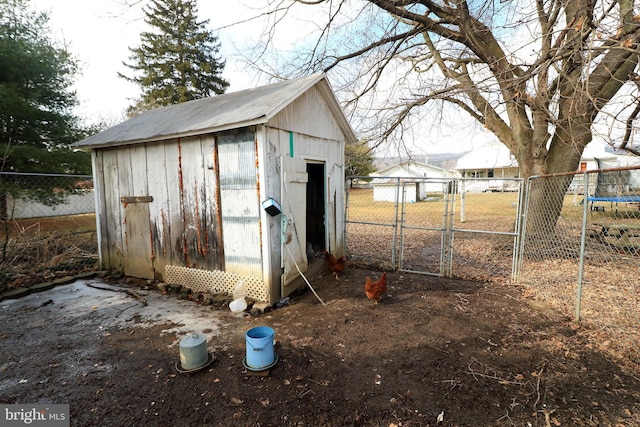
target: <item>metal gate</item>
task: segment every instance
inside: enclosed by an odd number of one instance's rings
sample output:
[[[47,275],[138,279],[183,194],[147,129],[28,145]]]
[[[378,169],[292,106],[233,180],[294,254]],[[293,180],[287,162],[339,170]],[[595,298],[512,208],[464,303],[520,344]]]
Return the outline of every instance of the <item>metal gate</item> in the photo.
[[[522,179],[425,178],[379,177],[363,186],[362,178],[350,177],[348,181],[346,221],[346,234],[347,250],[354,266],[440,276],[479,280],[510,279],[516,275],[518,242],[522,188]]]

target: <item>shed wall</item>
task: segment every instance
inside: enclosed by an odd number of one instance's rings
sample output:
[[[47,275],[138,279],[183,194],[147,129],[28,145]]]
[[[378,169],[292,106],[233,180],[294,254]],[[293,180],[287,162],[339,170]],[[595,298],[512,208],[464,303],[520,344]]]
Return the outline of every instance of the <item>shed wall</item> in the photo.
[[[139,277],[162,278],[165,266],[171,264],[208,269],[222,269],[221,235],[216,216],[218,201],[216,170],[206,167],[214,164],[215,141],[212,135],[205,136],[171,140],[162,142],[119,147],[94,151],[96,180],[102,181],[104,190],[98,199],[99,219],[103,237],[101,244],[102,260],[105,268],[122,270],[149,271],[147,275],[130,274]],[[134,202],[136,209],[128,209]]]
[[[269,121],[268,126],[274,128],[293,132],[297,134],[318,137],[326,140],[341,141],[345,141],[345,136],[338,123],[332,111],[324,100],[318,88],[313,87],[301,95]],[[306,154],[325,155],[325,148],[322,144],[307,148]],[[289,152],[288,147],[283,147],[285,154]]]
[[[301,159],[310,162],[320,162],[325,164],[325,194],[316,196],[325,198],[326,214],[325,221],[327,249],[338,256],[344,254],[344,148],[347,137],[340,126],[318,89],[315,87],[306,92],[285,108],[275,117],[269,121],[269,141],[271,145],[277,147],[277,151],[282,155]]]

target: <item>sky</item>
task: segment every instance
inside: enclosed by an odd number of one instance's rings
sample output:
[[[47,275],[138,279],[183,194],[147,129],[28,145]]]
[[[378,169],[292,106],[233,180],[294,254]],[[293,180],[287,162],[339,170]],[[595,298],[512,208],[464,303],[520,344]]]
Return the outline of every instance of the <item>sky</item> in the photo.
[[[128,8],[123,5],[127,0],[30,0],[33,9],[49,13],[52,38],[66,44],[71,53],[80,61],[81,72],[73,89],[77,92],[80,103],[76,113],[89,124],[103,122],[112,125],[125,121],[125,110],[141,92],[138,86],[118,77],[118,72],[127,74],[130,70],[121,63],[128,60],[130,53],[129,48],[140,46],[140,33],[148,28],[143,20],[144,14],[140,5]],[[260,19],[251,19],[261,15],[260,7],[270,0],[227,0],[222,9],[220,0],[198,0],[198,16],[200,20],[209,20],[209,27],[220,40],[220,56],[227,62],[222,76],[231,84],[226,92],[233,92],[266,84],[256,74],[248,70],[242,56],[249,52],[248,47],[254,45],[269,24]],[[493,138],[473,124],[465,130],[430,126],[428,131],[418,131],[419,153],[436,152],[467,151],[470,140],[482,142]],[[281,52],[291,51],[294,45],[313,29],[314,14],[320,13],[317,6],[301,6],[295,11],[296,20],[279,22],[272,44]],[[377,153],[383,156],[403,155],[391,144],[388,151]],[[425,139],[430,142],[425,150]],[[458,147],[461,142],[465,142],[465,147]],[[417,150],[409,146],[410,151]]]
[[[90,123],[105,120],[109,122],[121,122],[125,110],[140,92],[138,86],[118,77],[118,71],[126,75],[130,71],[122,64],[130,55],[129,47],[137,47],[140,43],[140,33],[148,28],[143,21],[144,15],[140,7],[127,8],[122,5],[124,0],[91,1],[87,0],[31,0],[31,6],[38,11],[49,13],[53,38],[68,45],[69,50],[80,62],[81,72],[74,87],[78,94],[80,102],[78,114]],[[244,6],[244,1],[232,0],[226,2],[222,14],[219,1],[198,1],[198,16],[200,20],[210,19],[209,27],[220,40],[221,47],[220,56],[227,61],[223,75],[230,83],[229,92],[254,87],[258,84],[255,76],[246,72],[238,57],[239,49],[258,37],[262,29],[260,22],[252,21],[236,24],[259,14],[257,10]],[[254,4],[264,3],[262,0],[249,0]]]

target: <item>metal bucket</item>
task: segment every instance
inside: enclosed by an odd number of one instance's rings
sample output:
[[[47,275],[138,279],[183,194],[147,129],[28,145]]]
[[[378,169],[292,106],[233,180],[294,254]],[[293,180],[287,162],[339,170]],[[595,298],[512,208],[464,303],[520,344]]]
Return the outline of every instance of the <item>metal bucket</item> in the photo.
[[[208,360],[208,354],[206,344],[206,337],[197,333],[194,333],[181,339],[179,346],[180,350],[180,363],[183,370],[187,371],[199,368],[207,364]]]
[[[274,342],[275,332],[273,328],[266,326],[261,326],[250,329],[245,333],[246,343],[246,364],[248,368],[255,370],[266,369],[273,365],[275,361],[274,348]]]

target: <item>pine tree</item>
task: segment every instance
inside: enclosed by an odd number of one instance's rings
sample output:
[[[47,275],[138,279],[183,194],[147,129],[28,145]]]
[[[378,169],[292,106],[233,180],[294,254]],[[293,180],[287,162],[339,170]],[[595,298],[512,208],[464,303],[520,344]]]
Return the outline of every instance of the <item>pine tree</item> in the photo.
[[[79,173],[91,173],[91,165],[88,153],[71,150],[70,144],[84,138],[89,130],[82,128],[72,110],[78,103],[76,93],[70,89],[78,69],[77,62],[64,46],[59,46],[51,37],[48,14],[32,12],[28,8],[28,2],[24,0],[0,0],[0,172]]]
[[[130,48],[132,63],[123,63],[137,74],[132,78],[119,73],[120,77],[140,85],[143,94],[128,110],[129,116],[156,107],[175,104],[223,93],[230,84],[220,76],[226,63],[219,57],[219,40],[211,31],[206,29],[209,20],[198,21],[196,0],[151,0],[150,5],[144,8],[145,22],[152,30],[141,33],[141,43],[139,47]]]

